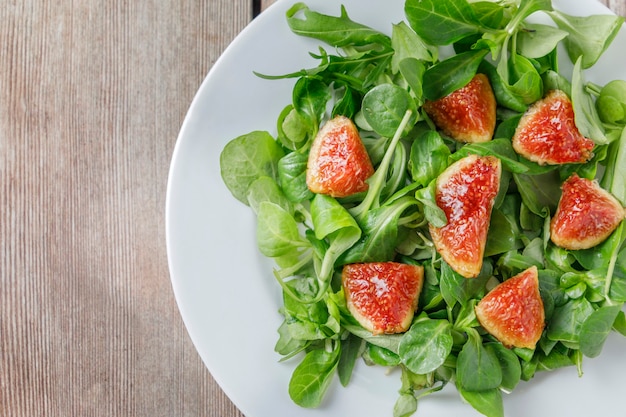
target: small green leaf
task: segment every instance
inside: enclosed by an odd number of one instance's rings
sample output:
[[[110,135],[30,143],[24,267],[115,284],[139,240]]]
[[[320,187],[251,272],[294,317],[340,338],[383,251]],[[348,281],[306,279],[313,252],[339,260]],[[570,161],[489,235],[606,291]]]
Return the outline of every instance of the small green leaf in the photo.
[[[381,84],[371,89],[363,98],[362,107],[363,114],[368,124],[381,136],[390,138],[396,133],[407,111],[411,109],[413,116],[412,121],[407,124],[407,130],[411,128],[415,122],[416,106],[408,92],[404,89],[394,84]]]
[[[521,380],[521,365],[518,357],[512,350],[505,347],[499,343],[494,343],[489,345],[489,346],[494,352],[499,360],[502,371],[502,380],[500,388],[506,392],[512,392]]]
[[[258,214],[259,206],[261,202],[265,201],[277,204],[290,214],[294,214],[294,209],[292,205],[276,182],[270,177],[265,176],[259,178],[250,185],[247,197],[250,206],[254,212]]]
[[[473,50],[455,55],[428,68],[424,74],[423,81],[424,96],[430,100],[435,100],[444,97],[468,84],[476,74],[477,70],[483,59],[487,55],[489,51],[484,48],[479,50]]]
[[[419,374],[424,374],[432,372],[442,365],[450,353],[453,345],[453,339],[451,333],[451,324],[446,320],[436,320],[427,319],[419,320],[413,324],[407,333],[405,333],[400,342],[399,349],[400,358],[410,371]]]
[[[235,198],[247,205],[247,197],[249,185],[264,175],[277,180],[277,162],[283,156],[284,152],[269,133],[264,131],[254,131],[231,140],[224,148],[220,155],[220,168],[222,178],[227,187]]]
[[[492,349],[484,346],[479,336],[470,336],[468,340],[463,347],[458,356],[457,365],[457,377],[460,385],[464,390],[473,392],[482,391],[486,391],[497,388],[502,384],[502,369],[498,358]]]
[[[528,58],[539,58],[548,54],[555,49],[558,43],[568,36],[568,32],[555,28],[556,27],[540,24],[527,24],[518,32],[517,39],[517,52],[522,55]]]
[[[554,341],[562,341],[577,345],[580,341],[580,333],[583,324],[594,311],[593,307],[589,301],[583,297],[578,299],[568,301],[566,304],[555,308],[553,315],[547,330],[547,334],[548,338]]]
[[[304,359],[295,369],[292,375],[289,385],[289,394],[292,400],[298,405],[305,408],[317,408],[321,403],[325,394],[329,387],[336,368],[338,363],[339,353],[340,348],[336,348],[331,352],[321,349],[313,350],[307,353]]]
[[[353,335],[349,335],[347,338],[341,341],[341,355],[339,359],[337,371],[341,385],[345,387],[349,384],[356,361],[360,357],[363,340]]]
[[[297,152],[290,152],[278,161],[278,176],[284,194],[291,202],[296,203],[311,199],[314,195],[309,189],[306,182],[306,171],[308,160],[308,154]]]
[[[580,351],[586,356],[591,358],[596,357],[601,353],[604,344],[623,305],[618,305],[608,306],[602,307],[592,313],[584,322],[581,329],[580,338]]]
[[[409,164],[408,165],[413,181],[422,186],[426,186],[435,179],[448,167],[448,159],[451,153],[441,137],[436,131],[428,130],[416,138],[413,142],[411,148]]]
[[[587,69],[594,65],[600,57],[612,42],[617,35],[624,21],[624,18],[616,15],[593,15],[580,17],[568,15],[562,12],[556,10],[549,13],[550,16],[560,29],[569,33],[569,37],[565,38],[564,43],[571,61],[574,62],[581,59],[582,68]]]
[[[276,257],[285,255],[302,247],[308,246],[308,242],[300,235],[297,223],[290,213],[278,205],[270,202],[264,201],[259,204],[258,210],[257,243],[261,252],[266,256],[271,257]]]
[[[344,7],[341,7],[341,14],[339,17],[326,15],[310,10],[306,4],[300,2],[295,4],[286,12],[287,22],[291,30],[298,35],[317,39],[325,42],[333,46],[342,47],[350,45],[361,46],[376,43],[389,45],[389,38],[380,32],[350,19]]]
[[[434,178],[428,186],[416,191],[415,197],[423,206],[424,213],[427,220],[433,227],[444,227],[447,223],[447,218],[445,212],[438,206],[435,198],[436,190],[436,180]]]
[[[582,59],[579,57],[574,66],[572,78],[572,94],[571,98],[575,116],[575,123],[581,134],[586,137],[592,140],[597,144],[607,144],[608,140],[605,134],[604,129],[593,100],[589,93],[585,89],[585,83],[582,71]]]
[[[462,388],[458,387],[459,392],[462,398],[470,404],[475,409],[485,416],[494,417],[504,417],[504,408],[501,391],[498,389],[493,389],[482,391],[469,391]]]
[[[412,394],[406,393],[399,396],[394,405],[393,413],[393,417],[408,417],[413,416],[417,409],[417,401],[416,397]]]
[[[395,53],[392,58],[391,65],[392,71],[395,73],[399,72],[400,62],[408,58],[416,59],[420,61],[433,62],[437,60],[438,54],[438,49],[425,43],[405,22],[401,22],[392,26],[392,47]]]
[[[474,14],[474,10],[470,6],[466,0],[407,0],[405,3],[405,14],[409,23],[419,36],[431,45],[447,45],[457,41],[466,36],[479,33],[482,29],[481,23]]]

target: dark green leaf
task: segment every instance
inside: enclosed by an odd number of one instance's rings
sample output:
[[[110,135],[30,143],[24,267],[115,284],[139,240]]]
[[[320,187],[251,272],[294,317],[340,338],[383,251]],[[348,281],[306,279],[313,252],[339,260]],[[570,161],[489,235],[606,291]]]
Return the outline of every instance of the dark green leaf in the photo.
[[[512,392],[521,380],[521,366],[517,355],[512,350],[505,347],[499,343],[494,343],[488,345],[494,352],[499,361],[502,371],[502,380],[500,388],[506,392]]]
[[[366,353],[369,360],[378,365],[387,367],[399,365],[401,361],[399,355],[395,353],[390,350],[384,348],[373,344],[368,344]]]
[[[514,250],[518,248],[518,241],[515,227],[499,209],[494,208],[491,215],[489,231],[485,251],[485,256],[491,256],[500,254]]]
[[[470,337],[463,347],[458,356],[457,365],[457,376],[459,384],[465,391],[477,392],[491,390],[499,387],[502,382],[502,369],[498,358],[492,349],[484,347],[479,336],[475,337]]]
[[[580,333],[583,324],[586,320],[594,311],[593,306],[584,297],[579,299],[571,300],[562,306],[556,307],[552,319],[547,329],[547,336],[552,340],[567,342],[574,344],[578,344],[580,340]]]
[[[341,353],[338,364],[337,370],[339,379],[343,387],[347,386],[351,378],[353,370],[357,360],[360,356],[363,343],[363,340],[353,335],[349,335],[347,338],[341,341]]]
[[[362,106],[363,115],[368,123],[376,132],[382,136],[390,138],[396,133],[407,111],[411,110],[415,116],[417,107],[408,92],[404,89],[394,84],[382,84],[373,88],[364,96]],[[412,127],[415,121],[415,117],[413,117],[413,122],[409,124],[408,129]]]
[[[518,161],[518,157],[509,140],[502,138],[498,138],[487,142],[467,144],[452,155],[452,159],[456,161],[471,154],[475,154],[483,156],[496,156],[501,161],[504,168],[511,172],[519,174],[527,173],[529,170],[528,166]]]
[[[531,104],[542,98],[543,94],[543,85],[541,76],[531,61],[524,57],[518,54],[512,54],[509,60],[509,79],[511,91],[526,104]]]
[[[317,39],[327,43],[333,46],[342,47],[350,45],[361,46],[373,43],[377,43],[389,45],[390,42],[388,37],[380,32],[350,19],[344,7],[341,7],[341,15],[338,17],[321,14],[311,10],[303,3],[296,3],[286,12],[287,22],[292,31],[298,35]],[[299,14],[302,14],[304,18],[298,18]]]
[[[355,114],[360,108],[361,102],[360,104],[361,99],[360,95],[355,91],[351,88],[347,87],[343,89],[343,94],[335,103],[331,115],[334,119],[335,116],[342,115],[348,118],[353,119]]]
[[[463,87],[471,81],[483,59],[487,55],[488,50],[474,50],[455,55],[428,68],[424,74],[423,83],[424,96],[430,100],[436,100],[445,96]]]
[[[278,164],[278,171],[280,184],[285,195],[290,201],[296,203],[311,199],[314,195],[309,189],[306,182],[306,171],[308,159],[308,155],[298,152],[292,152],[281,158]]]
[[[352,334],[364,340],[369,343],[382,347],[398,354],[398,347],[403,335],[399,334],[383,335],[374,335],[369,331],[358,325],[350,324],[344,324],[344,328]]]
[[[585,88],[581,64],[582,61],[579,57],[574,66],[572,78],[572,94],[571,98],[574,111],[576,126],[582,135],[592,140],[597,144],[605,144],[609,142],[605,134],[603,126],[596,109],[593,99]]]
[[[560,90],[566,93],[571,98],[571,84],[569,80],[562,75],[557,72],[552,70],[549,70],[542,74],[542,78],[544,86],[544,91],[556,90]]]
[[[592,313],[584,322],[581,329],[580,338],[580,350],[585,356],[593,358],[598,356],[601,352],[604,344],[622,307],[622,303],[618,305],[608,306],[602,307]]]
[[[342,264],[360,262],[383,262],[393,259],[398,241],[398,221],[403,212],[411,206],[415,205],[417,201],[410,198],[405,198],[389,205],[370,210],[365,214],[364,219],[360,222],[362,232],[361,239],[357,242],[341,256],[338,262]]]
[[[452,269],[446,262],[442,261],[441,266],[440,286],[442,294],[448,305],[452,308],[457,302],[461,305],[465,305],[471,298],[479,298],[484,293],[487,280],[492,276],[489,272],[490,266],[488,262],[483,262],[483,268],[480,274],[477,278],[467,279]]]
[[[524,101],[521,96],[512,89],[507,80],[506,81],[501,77],[496,68],[490,63],[483,60],[479,67],[479,71],[483,73],[488,77],[497,102],[499,105],[520,113],[526,111],[528,106]],[[503,136],[495,136],[499,138]]]
[[[504,409],[501,392],[499,389],[494,389],[483,391],[469,391],[462,388],[458,387],[461,397],[471,405],[475,409],[485,416],[494,417],[504,417]]]
[[[622,131],[619,139],[612,142],[609,146],[606,165],[606,169],[600,184],[619,200],[622,206],[626,206],[626,127]]]
[[[423,100],[423,77],[426,67],[423,62],[413,58],[406,58],[399,62],[399,71],[406,80],[407,83],[411,90],[410,91],[415,98],[417,103],[422,104]]]
[[[546,213],[544,209],[549,208],[553,213],[557,206],[561,193],[561,181],[556,170],[542,175],[514,174],[514,179],[524,203],[532,212],[539,216],[545,217]]]
[[[309,121],[309,125],[318,127],[326,110],[326,106],[331,97],[328,87],[324,82],[314,78],[302,77],[296,83],[293,90],[293,103],[294,107],[301,117]],[[315,130],[311,136],[315,136],[316,132]]]
[[[439,134],[436,131],[428,130],[416,138],[411,145],[410,160],[408,165],[413,181],[424,187],[439,176],[448,166],[448,159],[450,155],[450,151]]]

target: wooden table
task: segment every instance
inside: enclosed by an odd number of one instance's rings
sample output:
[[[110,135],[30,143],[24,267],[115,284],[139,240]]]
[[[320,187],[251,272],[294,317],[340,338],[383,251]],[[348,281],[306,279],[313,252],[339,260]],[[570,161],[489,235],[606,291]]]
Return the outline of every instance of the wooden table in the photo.
[[[180,318],[169,279],[165,247],[164,214],[167,174],[176,138],[188,107],[201,81],[225,47],[253,17],[253,10],[263,10],[272,1],[229,0],[77,1],[5,0],[0,10],[0,280],[0,416],[211,416],[230,417],[242,415],[221,391],[197,355]],[[616,12],[626,17],[626,0],[604,0]]]

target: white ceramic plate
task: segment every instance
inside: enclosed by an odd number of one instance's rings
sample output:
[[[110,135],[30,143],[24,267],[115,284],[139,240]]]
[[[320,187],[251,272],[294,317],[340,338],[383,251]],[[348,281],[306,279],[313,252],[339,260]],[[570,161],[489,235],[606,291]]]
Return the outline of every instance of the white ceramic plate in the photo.
[[[219,170],[219,154],[229,139],[254,130],[267,130],[275,134],[275,123],[280,110],[290,101],[292,81],[266,81],[255,76],[252,71],[269,74],[282,74],[317,64],[307,53],[317,50],[319,42],[292,35],[283,16],[293,1],[281,0],[274,4],[241,33],[212,68],[195,97],[181,130],[173,157],[168,184],[166,215],[167,249],[173,288],[184,322],[199,354],[214,377],[233,402],[247,417],[344,416],[391,416],[400,383],[398,372],[387,376],[382,369],[358,364],[351,384],[345,389],[335,380],[322,407],[315,410],[300,409],[288,397],[288,383],[295,362],[278,363],[280,358],[273,350],[281,318],[277,311],[281,302],[279,288],[271,273],[272,265],[256,249],[254,217],[250,209],[234,199],[221,181]],[[626,338],[611,336],[600,358],[585,361],[585,376],[579,379],[573,367],[538,376],[529,383],[522,383],[515,392],[505,398],[505,412],[512,417],[616,415],[617,410],[625,410],[623,399],[626,382]],[[342,2],[351,18],[390,34],[391,24],[403,20],[403,0],[306,0],[312,9],[337,16]],[[461,417],[478,415],[470,406],[462,403],[454,389],[450,388],[420,401],[417,416],[447,415]],[[626,78],[626,55],[620,50],[626,43],[625,28],[600,62],[586,75],[587,79],[602,84],[611,79]],[[594,0],[577,1],[558,0],[554,5],[575,16],[609,12]]]

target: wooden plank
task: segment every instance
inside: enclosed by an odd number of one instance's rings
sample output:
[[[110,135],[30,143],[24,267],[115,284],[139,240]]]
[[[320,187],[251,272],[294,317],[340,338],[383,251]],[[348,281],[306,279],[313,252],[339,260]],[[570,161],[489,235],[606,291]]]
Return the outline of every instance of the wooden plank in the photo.
[[[0,109],[0,251],[1,290],[0,295],[0,414],[7,416],[227,416],[240,415],[215,384],[191,344],[174,300],[166,261],[164,227],[165,189],[170,158],[182,120],[202,79],[222,51],[251,18],[248,0],[197,2],[162,1],[140,2],[86,0],[79,2],[19,0],[0,7]]]

